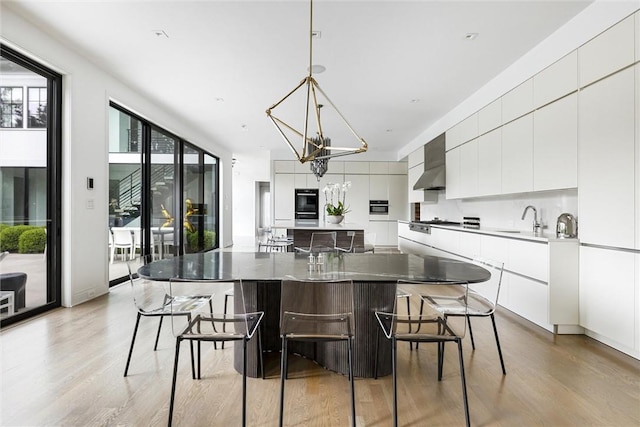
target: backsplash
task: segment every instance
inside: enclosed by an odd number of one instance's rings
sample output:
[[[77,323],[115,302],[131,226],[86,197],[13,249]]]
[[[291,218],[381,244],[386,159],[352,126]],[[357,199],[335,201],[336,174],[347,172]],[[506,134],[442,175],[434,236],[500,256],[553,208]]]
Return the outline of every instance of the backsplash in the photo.
[[[463,217],[468,216],[479,217],[481,221],[481,226],[491,228],[502,228],[528,231],[532,230],[533,212],[528,212],[524,220],[521,219],[523,211],[527,205],[532,205],[536,208],[539,220],[543,225],[544,233],[554,233],[558,216],[565,212],[573,214],[578,220],[579,225],[577,189],[570,189],[537,193],[517,194],[482,198],[453,200],[446,200],[444,191],[439,192],[438,203],[422,203],[420,209],[420,220],[429,220],[435,217],[452,221],[462,221]]]

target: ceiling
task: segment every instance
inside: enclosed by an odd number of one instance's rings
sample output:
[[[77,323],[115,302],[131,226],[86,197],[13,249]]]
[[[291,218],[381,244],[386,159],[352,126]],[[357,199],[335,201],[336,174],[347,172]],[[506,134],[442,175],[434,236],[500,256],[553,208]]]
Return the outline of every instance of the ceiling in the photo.
[[[3,7],[9,7],[121,81],[208,136],[214,144],[227,147],[233,153],[288,149],[264,112],[296,86],[309,72],[309,1],[70,1],[43,0],[39,1],[2,1]],[[313,63],[325,66],[327,70],[313,76],[356,131],[367,141],[370,153],[397,151],[589,5],[590,1],[478,1],[364,1],[315,0],[312,28],[322,34],[313,40]],[[353,145],[344,129],[323,118],[324,133],[332,138],[334,145]],[[295,122],[302,124],[304,106],[287,105]],[[212,145],[205,141],[191,141],[205,148]],[[478,34],[473,41],[464,37],[469,33]]]

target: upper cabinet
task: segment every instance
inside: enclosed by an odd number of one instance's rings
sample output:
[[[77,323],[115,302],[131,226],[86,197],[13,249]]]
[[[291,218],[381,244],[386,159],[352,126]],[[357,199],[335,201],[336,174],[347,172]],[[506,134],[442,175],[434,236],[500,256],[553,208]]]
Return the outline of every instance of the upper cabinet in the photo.
[[[502,125],[502,98],[500,98],[489,104],[478,112],[478,134],[481,135],[485,134],[485,133],[495,129]]]
[[[637,116],[635,112],[635,73],[633,68],[627,68],[580,91],[579,96],[579,202],[580,238],[582,242],[622,248],[635,248],[635,201],[639,196],[635,184],[636,162],[635,129],[637,125]]]
[[[609,195],[631,190],[640,193],[640,76],[640,10],[566,55],[454,126],[446,132],[447,198],[466,198],[506,194],[579,188],[580,193],[582,224],[585,220],[583,205],[599,209],[589,203],[601,206],[602,215],[594,214],[594,223],[605,224],[606,208],[613,199]],[[598,149],[603,151],[602,160],[618,155],[623,167],[604,175],[588,165],[590,156],[595,163],[599,161]],[[627,143],[635,137],[636,151],[629,151],[627,147],[623,156],[617,149],[604,149],[624,132]],[[640,209],[637,209],[634,241],[640,247]],[[628,75],[623,88],[618,86],[618,74],[635,74],[635,86]],[[621,174],[627,178],[617,186],[607,185],[610,180],[618,181]],[[609,196],[603,195],[605,202],[597,201],[596,193],[604,192],[607,187]],[[579,169],[586,175],[594,176],[594,182],[578,176]],[[627,201],[623,212],[628,216],[633,203]],[[636,165],[635,179],[627,166],[632,163]],[[593,91],[589,88],[601,82],[601,86]],[[613,126],[616,119],[622,127]],[[590,221],[588,213],[585,221]]]
[[[478,142],[478,196],[496,195],[502,193],[502,128],[498,128],[479,137]]]
[[[277,161],[274,161],[274,172],[277,173],[294,173],[295,171],[295,163],[300,163],[296,161],[294,161],[275,160]]]
[[[449,129],[446,133],[445,146],[447,151],[456,147],[468,141],[477,137],[479,133],[478,122],[478,114],[476,113]]]
[[[505,125],[502,129],[502,194],[529,192],[533,190],[533,114],[529,114]]]
[[[533,97],[533,79],[530,79],[513,89],[502,97],[502,115],[503,123],[507,123],[532,111],[534,106]]]
[[[539,108],[564,96],[577,90],[578,86],[578,54],[576,50],[564,57],[537,74],[533,79],[533,100],[535,108]]]
[[[344,174],[369,174],[370,172],[369,162],[364,162],[344,161]]]
[[[540,191],[564,188],[577,188],[577,158],[578,136],[578,95],[574,93],[533,112],[534,114],[533,145],[534,149],[533,154],[533,187],[534,191]]]
[[[627,66],[633,64],[636,53],[635,16],[630,16],[583,45],[578,50],[579,76],[579,82],[581,88],[595,81],[611,74]]]

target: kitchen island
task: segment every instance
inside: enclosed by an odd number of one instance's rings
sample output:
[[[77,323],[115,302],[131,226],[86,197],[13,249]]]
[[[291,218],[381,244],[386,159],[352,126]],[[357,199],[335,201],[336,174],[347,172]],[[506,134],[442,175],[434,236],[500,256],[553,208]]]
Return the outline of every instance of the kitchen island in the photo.
[[[353,236],[353,252],[364,252],[364,227],[358,224],[344,221],[339,224],[333,224],[325,222],[321,220],[298,220],[294,221],[277,221],[272,225],[272,229],[286,230],[286,235],[293,239],[293,247],[309,248],[312,232],[336,231],[336,245],[341,248],[349,248]]]

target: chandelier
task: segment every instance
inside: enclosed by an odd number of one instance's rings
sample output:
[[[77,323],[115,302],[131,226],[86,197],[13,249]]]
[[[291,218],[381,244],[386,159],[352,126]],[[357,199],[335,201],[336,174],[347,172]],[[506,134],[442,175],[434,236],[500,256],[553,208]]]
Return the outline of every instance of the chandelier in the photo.
[[[300,163],[311,162],[311,169],[318,180],[322,177],[327,170],[329,159],[334,157],[360,153],[367,151],[368,146],[365,140],[359,136],[343,115],[320,87],[313,76],[313,0],[310,0],[309,51],[309,74],[292,90],[266,110],[267,115]],[[354,147],[344,146],[331,146],[331,139],[325,136],[320,118],[320,110],[323,106],[322,101],[336,112],[338,120],[342,122],[355,138],[356,143]],[[302,88],[306,91],[305,97],[306,101],[305,106],[304,122],[298,127],[286,122],[275,114],[275,110]],[[310,116],[315,119],[316,133],[314,137],[309,137]],[[294,141],[301,138],[301,150],[296,149]]]

